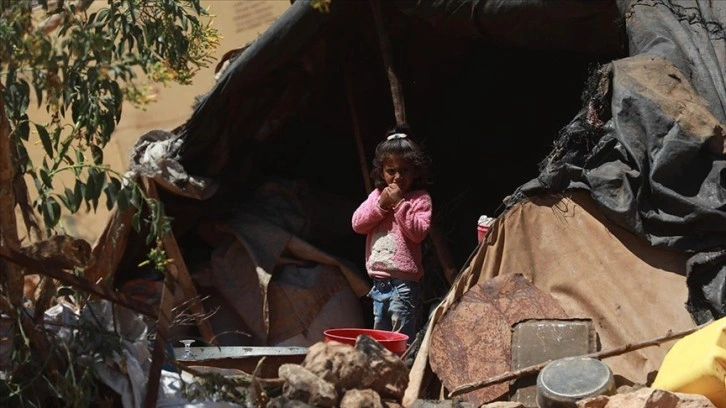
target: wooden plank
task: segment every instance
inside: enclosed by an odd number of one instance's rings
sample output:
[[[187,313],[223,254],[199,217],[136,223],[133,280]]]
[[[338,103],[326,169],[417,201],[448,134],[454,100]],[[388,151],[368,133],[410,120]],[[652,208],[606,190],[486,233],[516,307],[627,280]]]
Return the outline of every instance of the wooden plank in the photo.
[[[217,345],[214,332],[208,319],[204,319],[205,311],[190,275],[177,241],[173,233],[169,233],[162,238],[164,250],[172,261],[168,267],[169,271],[174,278],[181,286],[184,301],[190,300],[190,307],[201,335],[208,344]],[[151,198],[159,200],[159,197],[155,182],[144,176],[142,181],[147,194]]]
[[[91,282],[96,283],[110,276],[118,270],[119,264],[125,252],[131,227],[131,220],[134,213],[134,209],[130,207],[121,212],[118,207],[114,207],[110,222],[106,226],[104,230],[93,245],[92,254],[93,264],[84,270],[84,276]]]
[[[163,285],[157,322],[155,343],[152,353],[152,360],[149,372],[145,401],[145,408],[155,408],[157,404],[158,394],[161,372],[166,355],[166,350],[168,335],[168,330],[171,320],[171,312],[173,308],[175,300],[174,296],[175,290],[176,279],[170,271],[165,276]]]

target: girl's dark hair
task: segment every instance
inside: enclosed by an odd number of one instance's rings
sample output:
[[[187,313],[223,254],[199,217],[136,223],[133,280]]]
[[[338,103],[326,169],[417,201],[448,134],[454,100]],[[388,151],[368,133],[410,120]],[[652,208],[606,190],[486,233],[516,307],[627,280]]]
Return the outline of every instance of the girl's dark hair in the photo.
[[[372,163],[372,169],[369,175],[373,181],[376,188],[380,190],[386,187],[386,183],[383,177],[382,172],[383,163],[389,156],[394,155],[401,157],[411,162],[416,170],[416,173],[410,189],[424,189],[431,184],[431,159],[425,151],[423,147],[416,143],[412,137],[410,127],[405,124],[397,126],[386,133],[385,139],[377,145]],[[387,137],[398,133],[405,134],[407,137],[395,138],[389,140]]]

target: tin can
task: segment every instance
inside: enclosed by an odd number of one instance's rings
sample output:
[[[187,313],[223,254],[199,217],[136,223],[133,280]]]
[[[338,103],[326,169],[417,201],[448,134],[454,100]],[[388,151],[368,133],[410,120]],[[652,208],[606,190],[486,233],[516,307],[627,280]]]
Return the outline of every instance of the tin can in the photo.
[[[609,367],[597,359],[586,357],[566,357],[554,361],[545,366],[537,376],[537,391],[536,400],[538,408],[576,408],[579,400],[602,395],[612,395],[616,392],[614,377]]]

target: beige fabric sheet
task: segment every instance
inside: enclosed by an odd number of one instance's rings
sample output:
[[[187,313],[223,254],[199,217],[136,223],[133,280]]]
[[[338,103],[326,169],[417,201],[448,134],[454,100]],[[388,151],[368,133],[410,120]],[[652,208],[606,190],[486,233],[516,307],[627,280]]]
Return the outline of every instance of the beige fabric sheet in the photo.
[[[463,270],[442,303],[432,314],[427,332],[410,373],[409,385],[403,400],[404,406],[408,407],[423,394],[431,376],[435,376],[428,363],[431,329],[452,303],[475,284],[499,275],[520,273],[529,278],[535,286],[553,296],[572,318],[591,318],[594,323],[604,350],[663,336],[670,331],[680,331],[696,326],[686,309],[687,289],[685,281],[685,254],[652,247],[625,229],[609,223],[599,212],[594,201],[584,191],[566,197],[540,197],[514,206],[498,218],[468,264]],[[648,374],[656,371],[673,341],[604,359],[616,375],[639,384],[648,384]]]

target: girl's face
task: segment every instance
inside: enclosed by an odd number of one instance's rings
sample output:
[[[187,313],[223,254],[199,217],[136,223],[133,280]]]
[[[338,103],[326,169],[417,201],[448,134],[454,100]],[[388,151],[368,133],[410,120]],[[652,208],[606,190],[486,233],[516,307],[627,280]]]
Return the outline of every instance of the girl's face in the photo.
[[[394,183],[397,184],[402,192],[408,192],[412,184],[415,177],[415,168],[411,162],[397,155],[389,155],[383,162],[382,170],[384,179],[387,185]]]

